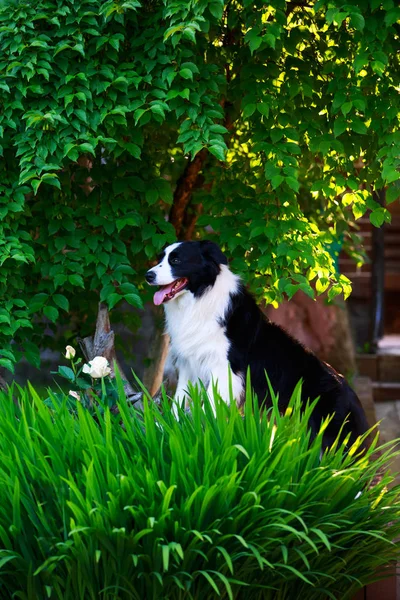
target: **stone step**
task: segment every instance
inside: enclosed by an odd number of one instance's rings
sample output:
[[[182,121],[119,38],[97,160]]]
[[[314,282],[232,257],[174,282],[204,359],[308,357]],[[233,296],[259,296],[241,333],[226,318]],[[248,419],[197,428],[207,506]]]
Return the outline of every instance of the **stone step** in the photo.
[[[400,382],[400,355],[392,354],[379,354],[375,355],[369,354],[358,354],[356,358],[358,371],[361,376],[366,376],[377,382]]]
[[[396,401],[400,401],[400,382],[384,382],[376,381],[372,383],[373,397],[375,402]]]
[[[373,354],[356,354],[356,362],[359,376],[368,377],[373,381],[376,381],[378,378],[378,364],[377,355]]]

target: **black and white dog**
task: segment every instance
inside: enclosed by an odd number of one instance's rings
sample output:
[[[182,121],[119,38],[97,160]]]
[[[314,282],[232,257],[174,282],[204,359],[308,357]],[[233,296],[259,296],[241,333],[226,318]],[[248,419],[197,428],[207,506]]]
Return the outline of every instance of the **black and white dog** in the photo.
[[[302,395],[304,400],[320,398],[311,418],[310,427],[315,435],[322,419],[335,413],[326,431],[324,445],[331,445],[345,420],[344,435],[350,432],[352,441],[368,429],[366,418],[358,398],[342,376],[295,340],[283,329],[266,318],[237,276],[230,271],[226,257],[215,243],[208,241],[174,243],[167,247],[161,256],[158,264],[146,273],[146,280],[150,285],[161,286],[154,296],[155,305],[165,305],[166,329],[170,337],[170,357],[179,373],[175,398],[181,402],[187,395],[188,382],[196,383],[200,379],[208,389],[211,402],[213,385],[217,385],[219,395],[228,402],[230,384],[236,403],[241,404],[244,395],[246,372],[250,367],[251,383],[260,403],[268,400],[267,373],[275,392],[279,392],[279,402],[283,411],[297,383],[303,379]]]

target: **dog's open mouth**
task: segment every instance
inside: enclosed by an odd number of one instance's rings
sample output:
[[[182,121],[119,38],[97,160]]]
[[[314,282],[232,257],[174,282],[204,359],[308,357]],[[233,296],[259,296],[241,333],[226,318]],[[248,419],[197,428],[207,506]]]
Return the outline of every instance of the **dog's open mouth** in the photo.
[[[157,305],[167,302],[174,298],[177,293],[183,290],[186,286],[188,282],[188,278],[180,278],[167,285],[161,286],[159,290],[155,293],[154,298],[154,304]]]

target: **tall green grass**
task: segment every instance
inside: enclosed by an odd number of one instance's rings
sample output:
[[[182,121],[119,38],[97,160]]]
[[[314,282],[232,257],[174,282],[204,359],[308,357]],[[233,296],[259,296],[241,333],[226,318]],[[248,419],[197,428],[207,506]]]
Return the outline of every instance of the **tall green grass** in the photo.
[[[148,403],[142,419],[126,403],[119,380],[120,415],[113,415],[107,407],[94,417],[78,403],[75,415],[69,411],[67,398],[48,407],[31,387],[0,394],[0,598],[84,600],[230,599],[319,600],[326,598],[351,598],[355,590],[373,579],[377,569],[398,555],[393,541],[400,532],[399,488],[388,488],[391,478],[387,473],[375,487],[370,485],[379,470],[385,470],[393,453],[385,447],[376,461],[374,447],[361,457],[356,444],[347,453],[339,446],[321,456],[322,430],[311,443],[307,423],[311,407],[301,414],[299,387],[295,390],[291,408],[282,417],[275,403],[272,412],[260,414],[248,392],[244,416],[235,408],[217,401],[217,415],[213,415],[203,391],[193,393],[192,414],[181,414],[177,423],[165,398],[161,408]]]

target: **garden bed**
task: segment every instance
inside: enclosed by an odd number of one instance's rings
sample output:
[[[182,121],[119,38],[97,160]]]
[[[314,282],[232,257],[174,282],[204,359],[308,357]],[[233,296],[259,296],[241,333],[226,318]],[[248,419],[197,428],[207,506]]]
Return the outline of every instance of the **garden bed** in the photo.
[[[249,395],[243,416],[237,409],[217,402],[217,414],[215,418],[205,398],[195,392],[191,414],[181,414],[177,423],[165,399],[160,407],[146,403],[144,417],[125,403],[122,382],[117,378],[119,415],[100,403],[92,412],[70,398],[51,395],[46,403],[31,389],[16,389],[0,397],[0,598],[87,600],[234,598],[273,600],[351,598],[374,578],[374,573],[395,558],[398,552],[393,542],[400,530],[399,488],[390,488],[391,477],[386,472],[374,486],[377,472],[384,470],[392,454],[386,447],[378,458],[373,448],[361,457],[356,445],[347,453],[339,446],[321,456],[322,430],[311,443],[307,426],[310,407],[301,415],[298,389],[291,407],[284,416],[275,408],[267,414],[260,414]]]

